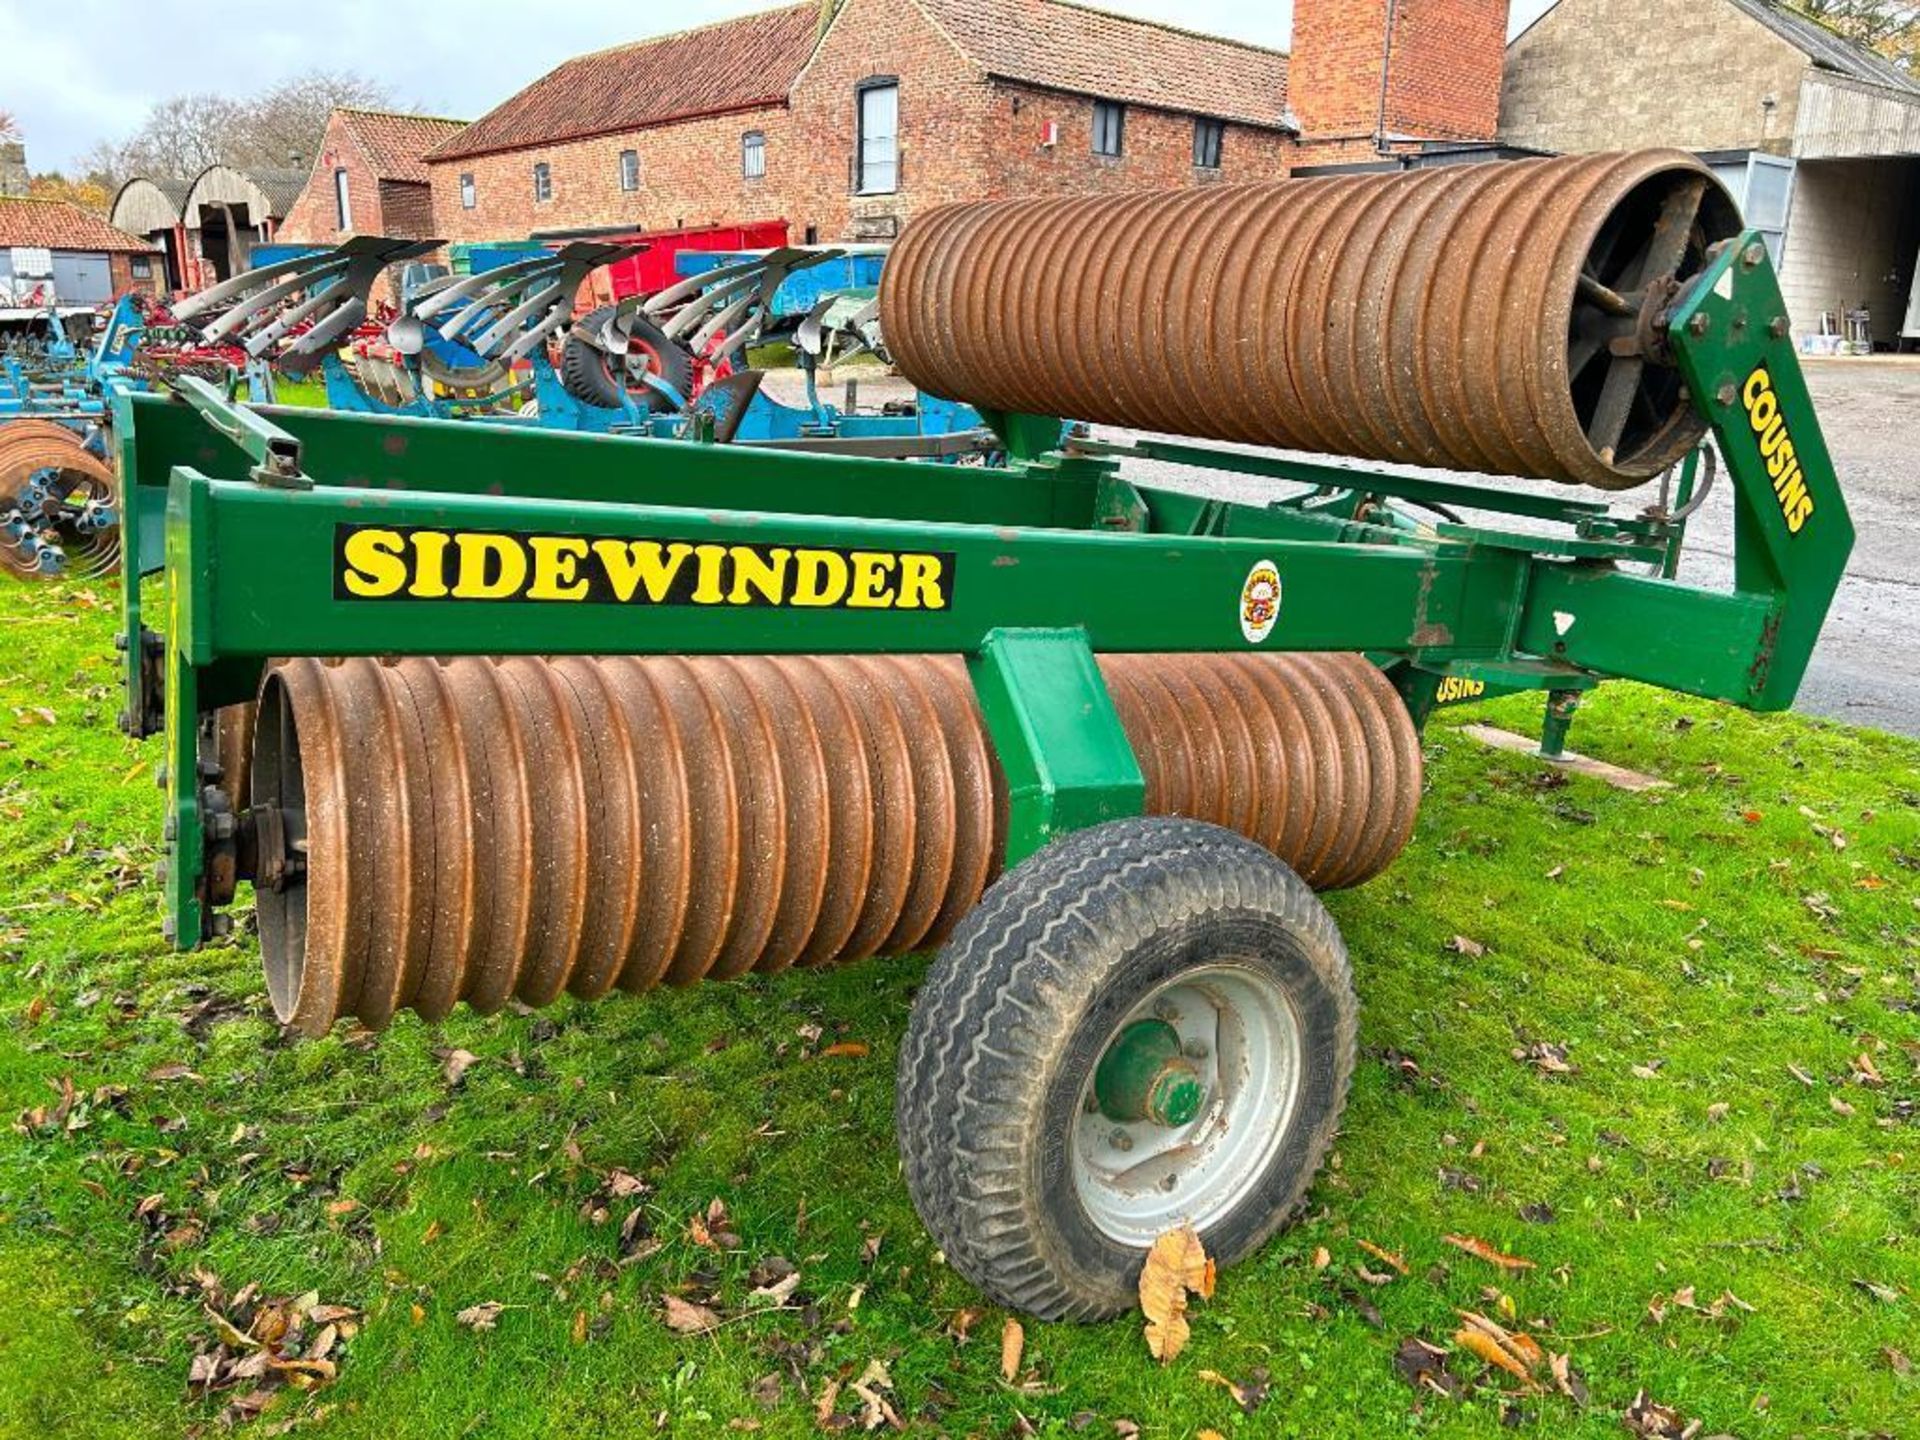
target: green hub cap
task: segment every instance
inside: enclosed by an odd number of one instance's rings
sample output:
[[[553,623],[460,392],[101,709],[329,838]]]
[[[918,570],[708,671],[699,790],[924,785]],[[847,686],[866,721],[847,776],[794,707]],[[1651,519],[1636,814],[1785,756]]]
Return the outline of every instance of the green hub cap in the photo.
[[[1158,1018],[1140,1020],[1126,1026],[1102,1055],[1094,1076],[1094,1090],[1099,1109],[1109,1119],[1125,1124],[1145,1120],[1167,1127],[1187,1126],[1200,1112],[1207,1096],[1196,1067],[1183,1055],[1181,1038],[1172,1025]]]

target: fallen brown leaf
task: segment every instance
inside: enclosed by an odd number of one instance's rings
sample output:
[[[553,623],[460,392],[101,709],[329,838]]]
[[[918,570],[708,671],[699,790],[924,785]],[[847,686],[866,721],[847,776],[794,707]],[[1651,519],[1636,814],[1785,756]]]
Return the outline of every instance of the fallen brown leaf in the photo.
[[[865,1042],[845,1041],[826,1046],[818,1052],[818,1058],[840,1057],[859,1058],[869,1055],[869,1047]]]
[[[1410,1272],[1405,1260],[1400,1256],[1364,1239],[1357,1239],[1355,1243],[1363,1250],[1394,1269],[1402,1276],[1407,1276]]]
[[[479,1057],[470,1051],[457,1049],[435,1051],[436,1055],[443,1063],[443,1075],[449,1087],[457,1087],[461,1084],[468,1069],[478,1061]]]
[[[491,1330],[495,1328],[498,1316],[507,1308],[502,1302],[486,1301],[467,1307],[455,1315],[456,1323],[477,1330]]]
[[[1529,1270],[1537,1267],[1532,1260],[1503,1253],[1485,1241],[1475,1237],[1449,1234],[1442,1236],[1444,1242],[1498,1267],[1510,1271]]]
[[[1231,1394],[1244,1413],[1252,1414],[1266,1401],[1270,1391],[1269,1372],[1263,1367],[1256,1367],[1245,1382],[1236,1382],[1215,1370],[1203,1369],[1198,1372],[1198,1378],[1205,1382],[1221,1386]]]
[[[1014,1381],[1020,1371],[1024,1348],[1024,1328],[1016,1318],[1008,1317],[1003,1325],[1001,1340],[1001,1371],[1004,1379],[1010,1383]]]
[[[1148,1322],[1143,1333],[1150,1351],[1163,1365],[1171,1362],[1185,1346],[1191,1332],[1186,1316],[1188,1292],[1210,1299],[1214,1289],[1215,1268],[1195,1231],[1184,1225],[1160,1236],[1149,1250],[1138,1284],[1141,1309]]]
[[[663,1297],[664,1321],[668,1328],[678,1334],[699,1334],[716,1328],[722,1320],[710,1307],[684,1300],[677,1296],[669,1294]]]

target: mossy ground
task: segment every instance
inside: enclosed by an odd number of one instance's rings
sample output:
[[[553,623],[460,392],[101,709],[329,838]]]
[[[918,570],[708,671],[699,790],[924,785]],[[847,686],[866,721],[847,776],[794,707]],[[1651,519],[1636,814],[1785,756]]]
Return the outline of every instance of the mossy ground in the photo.
[[[936,1259],[901,1187],[890,1130],[894,1054],[923,965],[918,959],[427,1026],[407,1016],[386,1035],[293,1042],[270,1019],[251,939],[180,955],[161,944],[150,873],[157,856],[156,748],[116,734],[110,586],[0,586],[0,1109],[7,1121],[77,1090],[65,1127],[0,1129],[0,1436],[172,1436],[216,1421],[226,1396],[189,1393],[189,1362],[215,1339],[194,1272],[361,1311],[331,1386],[282,1391],[252,1426],[343,1436],[712,1434],[732,1422],[770,1434],[812,1434],[821,1388],[883,1361],[897,1412],[926,1434],[1105,1434],[1128,1418],[1147,1436],[1477,1434],[1616,1437],[1636,1392],[1739,1437],[1920,1434],[1920,1387],[1898,1360],[1920,1348],[1920,744],[1789,716],[1761,717],[1618,685],[1590,700],[1574,732],[1579,747],[1670,779],[1672,789],[1632,796],[1477,747],[1452,727],[1469,714],[1531,728],[1536,700],[1444,714],[1428,732],[1428,790],[1415,843],[1381,880],[1328,900],[1353,952],[1364,1009],[1362,1060],[1339,1148],[1303,1222],[1221,1281],[1186,1353],[1165,1370],[1150,1361],[1135,1323],[1027,1327],[1024,1392],[1001,1382],[998,1311],[958,1344],[949,1322],[979,1298]],[[1568,1355],[1592,1392],[1585,1408],[1552,1393],[1507,1401],[1492,1377],[1459,1400],[1415,1393],[1392,1364],[1404,1336],[1447,1344],[1461,1308],[1503,1314]],[[751,1313],[748,1271],[778,1253],[803,1273],[790,1309]],[[661,1323],[662,1296],[683,1287],[727,1318],[713,1333],[683,1338]],[[719,1196],[742,1243],[735,1254],[696,1245],[687,1222]],[[1472,1235],[1537,1265],[1509,1275],[1442,1242]],[[1203,1371],[1243,1381],[1262,1367],[1271,1391],[1251,1416]],[[622,1220],[636,1204],[659,1249],[620,1266]],[[1549,1075],[1514,1051],[1563,1044],[1572,1073]],[[1360,1240],[1403,1256],[1410,1273],[1376,1286],[1357,1272],[1389,1273]],[[617,1166],[649,1188],[606,1202],[606,1174]],[[486,1300],[509,1306],[482,1332],[455,1317]],[[479,1057],[454,1087],[436,1050]],[[1667,1299],[1688,1286],[1702,1310],[1732,1291],[1717,1320]]]

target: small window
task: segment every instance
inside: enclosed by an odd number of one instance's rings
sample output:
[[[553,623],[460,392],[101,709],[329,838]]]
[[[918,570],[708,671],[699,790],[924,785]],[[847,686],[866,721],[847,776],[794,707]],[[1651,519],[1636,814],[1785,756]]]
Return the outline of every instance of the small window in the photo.
[[[143,256],[134,256],[131,260],[131,274],[134,279],[150,279],[153,273],[151,258]]]
[[[536,203],[545,203],[552,199],[552,187],[550,165],[544,161],[533,164],[533,181],[534,199]]]
[[[1193,163],[1196,168],[1213,170],[1220,168],[1224,123],[1216,119],[1196,118],[1194,122],[1193,151]]]
[[[640,176],[640,164],[637,150],[628,149],[620,152],[619,161],[619,177],[621,191],[632,192],[639,190]]]
[[[334,183],[336,203],[337,230],[344,232],[351,229],[352,221],[349,191],[348,172],[343,168],[336,168],[334,172]]]
[[[1119,157],[1123,152],[1124,106],[1113,102],[1096,101],[1093,108],[1092,149],[1094,154],[1110,157]]]
[[[766,172],[765,137],[763,131],[746,131],[742,137],[742,174],[745,179],[754,180],[763,178]]]
[[[474,176],[471,172],[459,174],[459,195],[462,208],[470,210],[475,208],[477,203],[477,189]]]
[[[898,122],[899,85],[896,81],[864,82],[857,90],[856,191],[862,195],[897,192],[899,175]]]

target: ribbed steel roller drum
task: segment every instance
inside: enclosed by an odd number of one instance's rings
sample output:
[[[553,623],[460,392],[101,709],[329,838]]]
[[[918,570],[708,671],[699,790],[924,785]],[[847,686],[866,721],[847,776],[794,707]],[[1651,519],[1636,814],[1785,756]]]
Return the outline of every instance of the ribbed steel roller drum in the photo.
[[[1150,193],[956,203],[917,216],[890,255],[881,286],[881,326],[894,361],[921,389],[986,408],[1047,414],[1142,429],[1456,469],[1628,488],[1667,470],[1704,432],[1666,348],[1660,317],[1712,247],[1740,230],[1734,201],[1697,159],[1679,150],[1656,150]]]
[[[13,515],[36,532],[53,531],[66,558],[61,570],[70,579],[98,578],[115,572],[121,559],[118,523],[93,523],[93,517],[111,513],[118,503],[118,484],[110,467],[84,448],[74,431],[45,419],[24,418],[0,423],[0,515]],[[26,561],[21,547],[0,535],[0,569],[31,577],[41,573]]]
[[[463,999],[479,1009],[697,981],[921,949],[943,941],[999,872],[1007,827],[1007,790],[963,663],[954,656],[649,657],[291,661],[273,666],[262,685],[250,767],[258,915],[270,993],[280,1017],[315,1034],[346,1014],[377,1028],[403,1008],[438,1018]],[[1268,846],[1317,888],[1354,885],[1380,872],[1410,838],[1421,785],[1420,745],[1405,706],[1380,672],[1359,655],[1103,656],[1102,669],[1146,782],[1146,810],[1221,823]]]

